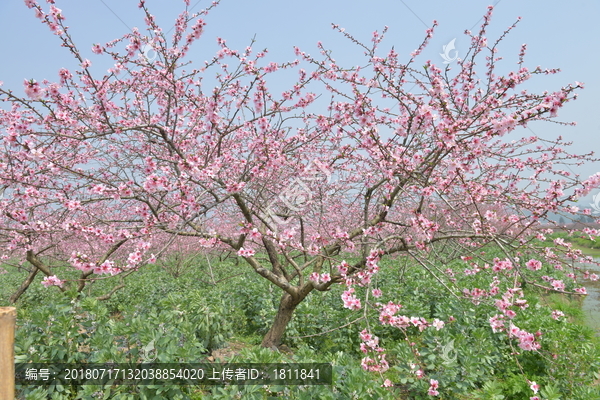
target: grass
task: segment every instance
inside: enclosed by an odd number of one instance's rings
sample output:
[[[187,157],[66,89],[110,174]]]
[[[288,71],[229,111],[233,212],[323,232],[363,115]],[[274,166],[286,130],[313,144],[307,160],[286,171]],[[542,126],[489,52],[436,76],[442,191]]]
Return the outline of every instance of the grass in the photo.
[[[573,248],[577,249],[582,251],[584,255],[589,256],[596,257],[600,257],[600,249],[594,249],[586,247],[581,246],[574,243],[573,244]]]
[[[559,293],[550,293],[546,295],[542,295],[542,297],[544,304],[553,309],[562,311],[569,316],[569,321],[574,324],[582,326],[586,326],[587,324],[584,311],[582,310],[583,298],[579,297],[574,298],[571,296]]]
[[[18,303],[20,326],[28,328],[20,330],[20,353],[29,348],[28,337],[38,329],[48,330],[34,344],[45,357],[62,344],[62,322],[73,337],[93,349],[96,355],[112,351],[113,334],[144,345],[162,328],[165,342],[160,344],[160,354],[202,360],[234,357],[247,362],[270,363],[288,359],[288,355],[260,348],[262,336],[271,323],[280,295],[263,279],[251,271],[242,277],[243,265],[236,266],[229,260],[213,263],[214,271],[209,271],[201,262],[174,278],[169,269],[156,265],[149,266],[127,279],[127,285],[109,300],[96,305],[89,301],[79,303],[77,313],[88,328],[97,320],[102,327],[94,336],[84,337],[70,323],[71,314],[61,308],[63,295],[54,288],[44,289],[39,275]],[[444,381],[444,390],[455,394],[450,399],[496,398],[495,391],[508,400],[513,400],[530,390],[516,366],[501,360],[497,352],[498,346],[507,346],[505,341],[490,332],[488,319],[494,312],[451,299],[433,283],[431,278],[422,268],[408,268],[399,285],[395,260],[388,260],[376,278],[378,286],[403,304],[403,313],[447,320],[449,315],[460,317],[440,331],[427,330],[413,335],[428,374]],[[328,362],[336,364],[338,380],[334,388],[310,393],[299,390],[290,395],[273,388],[243,388],[262,391],[263,398],[287,397],[291,399],[332,398],[335,391],[341,398],[391,398],[373,375],[362,371],[359,360],[363,357],[358,348],[360,325],[356,324],[341,328],[357,316],[340,306],[341,287],[335,285],[330,292],[314,292],[299,307],[288,328],[284,342],[291,349],[294,360]],[[520,359],[529,376],[535,376],[538,381],[553,379],[574,384],[569,375],[588,374],[594,364],[580,346],[588,346],[593,353],[600,347],[600,341],[586,324],[580,298],[546,293],[542,290],[533,290],[529,312],[540,303],[540,312],[551,313],[544,306],[563,311],[569,318],[562,323],[526,312],[517,323],[525,330],[530,325],[543,329],[548,352],[565,354],[563,358],[547,360],[536,354],[523,354]],[[394,398],[424,399],[427,388],[417,381],[409,385],[406,381],[411,376],[404,361],[413,358],[399,331],[380,326],[371,320],[374,331],[389,350],[389,360],[396,364],[389,376],[398,383]],[[461,346],[460,362],[463,367],[460,377],[436,358],[440,344],[452,340],[463,341],[464,337],[479,338]],[[13,268],[7,268],[9,272],[0,278],[0,306],[27,275]],[[235,399],[233,389],[205,387],[196,395],[186,398]],[[106,293],[115,282],[100,280],[89,287],[90,296]],[[207,339],[204,350],[196,351],[191,340],[181,341],[181,337]],[[210,284],[208,277],[213,272],[217,281],[228,278],[219,284]],[[476,284],[478,277],[465,277],[463,284]],[[496,384],[497,388],[480,386],[483,380]],[[557,372],[548,373],[539,366],[556,368]],[[135,345],[125,350],[135,358]],[[473,397],[471,393],[477,386],[481,397]],[[590,387],[592,378],[586,378],[583,386]],[[517,393],[517,386],[524,388],[511,398],[506,393]],[[458,260],[452,268],[464,267]],[[113,358],[122,355],[120,351],[109,356]],[[186,328],[188,319],[193,328]],[[487,364],[480,362],[485,355]],[[327,331],[326,335],[314,336]]]

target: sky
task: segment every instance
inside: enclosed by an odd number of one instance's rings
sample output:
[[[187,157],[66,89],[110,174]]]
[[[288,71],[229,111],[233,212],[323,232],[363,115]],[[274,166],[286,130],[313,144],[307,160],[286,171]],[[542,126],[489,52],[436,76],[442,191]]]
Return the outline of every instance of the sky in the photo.
[[[558,121],[577,122],[575,127],[542,122],[529,124],[528,128],[514,133],[518,136],[530,136],[534,134],[551,139],[561,136],[574,143],[570,150],[574,153],[595,152],[600,158],[600,75],[597,71],[600,63],[600,0],[455,0],[305,0],[298,2],[275,0],[223,0],[205,19],[207,24],[203,38],[197,43],[189,56],[200,65],[215,54],[217,36],[225,39],[230,48],[242,50],[255,38],[254,49],[269,48],[268,61],[294,61],[293,45],[315,56],[319,40],[332,51],[334,57],[341,65],[357,65],[365,63],[362,51],[333,30],[331,24],[337,24],[362,42],[369,43],[373,31],[389,28],[382,50],[394,46],[403,61],[422,42],[427,28],[436,20],[439,24],[427,50],[419,60],[423,63],[428,59],[443,68],[442,47],[454,39],[456,51],[448,54],[452,57],[465,54],[470,40],[463,34],[466,29],[476,32],[488,5],[495,5],[494,13],[488,33],[488,42],[493,41],[521,16],[521,21],[501,44],[499,54],[504,57],[502,68],[506,71],[516,68],[516,62],[521,44],[528,43],[525,65],[529,67],[560,68],[562,72],[553,76],[538,76],[528,83],[527,89],[534,92],[553,91],[576,81],[585,83],[585,89],[579,92],[579,99],[566,105],[559,114]],[[75,62],[67,49],[61,48],[59,39],[35,18],[33,12],[18,0],[2,0],[0,5],[0,79],[6,87],[21,93],[24,79],[57,81],[57,72],[61,67],[74,68]],[[85,57],[103,67],[101,58],[91,52],[91,44],[107,42],[122,36],[135,27],[144,28],[143,13],[138,9],[136,0],[56,0],[56,6],[62,10],[71,34]],[[177,14],[183,9],[183,1],[148,0],[146,4],[165,31],[172,27]],[[600,164],[590,164],[572,171],[586,177],[600,171]],[[209,1],[191,0],[192,11],[208,7]]]

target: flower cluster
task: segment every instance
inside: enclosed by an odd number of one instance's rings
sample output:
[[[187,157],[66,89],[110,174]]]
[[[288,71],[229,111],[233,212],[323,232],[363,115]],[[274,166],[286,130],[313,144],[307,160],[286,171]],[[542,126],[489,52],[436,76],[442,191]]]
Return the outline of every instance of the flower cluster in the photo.
[[[348,290],[344,291],[341,297],[343,301],[344,307],[353,310],[358,310],[362,308],[360,299],[358,299],[354,293],[355,292],[354,288],[350,287]]]
[[[494,333],[505,330],[504,329],[504,316],[505,315],[497,314],[492,317],[489,320],[490,325]]]
[[[314,272],[309,276],[309,279],[317,284],[324,283],[331,281],[331,277],[329,273],[325,273],[321,274]]]
[[[250,257],[254,255],[255,253],[256,252],[252,249],[246,249],[243,247],[238,250],[237,255],[241,257]]]
[[[526,267],[529,269],[533,271],[537,271],[541,269],[542,267],[542,263],[539,261],[534,259],[530,259],[526,264]]]
[[[61,287],[64,283],[64,281],[60,280],[57,276],[53,275],[54,276],[46,276],[42,282],[42,283],[46,288],[50,286],[57,286]]]
[[[553,310],[551,315],[553,319],[558,320],[560,320],[560,318],[565,316],[565,315],[562,311],[558,310]]]
[[[75,250],[70,257],[69,261],[73,267],[84,272],[88,272],[92,270],[97,265],[90,261],[88,255],[81,253]]]
[[[114,261],[106,260],[101,264],[93,269],[93,273],[100,275],[104,274],[109,275],[115,275],[121,272],[120,268],[116,267]]]
[[[43,89],[40,86],[35,80],[25,80],[24,83],[24,87],[26,95],[30,98],[34,100],[39,100],[43,97],[44,93]]]
[[[431,379],[430,380],[430,386],[428,390],[428,395],[433,396],[438,396],[439,394],[438,390],[437,390],[439,386],[439,382],[437,380]]]
[[[498,309],[504,313],[504,315],[511,319],[517,315],[513,309],[509,308],[513,306],[523,309],[528,307],[527,301],[523,298],[524,294],[520,288],[513,288],[507,290],[503,295],[501,299],[496,300],[495,304]],[[519,294],[518,298],[515,298],[515,294]]]
[[[533,394],[537,394],[541,386],[534,381],[530,381],[530,389],[535,393]],[[539,400],[541,399],[537,396],[532,396],[534,397],[530,397],[530,400]]]
[[[362,360],[361,365],[364,370],[374,372],[386,372],[389,368],[389,364],[385,358],[384,349],[379,346],[379,338],[370,333],[365,329],[359,334],[362,341],[360,347],[361,351],[366,354],[370,352],[374,353],[374,358],[366,356]]]
[[[508,330],[509,337],[516,337],[519,341],[519,347],[525,350],[530,351],[537,350],[541,347],[539,343],[535,341],[535,335],[528,332],[519,328],[511,323],[509,331]]]

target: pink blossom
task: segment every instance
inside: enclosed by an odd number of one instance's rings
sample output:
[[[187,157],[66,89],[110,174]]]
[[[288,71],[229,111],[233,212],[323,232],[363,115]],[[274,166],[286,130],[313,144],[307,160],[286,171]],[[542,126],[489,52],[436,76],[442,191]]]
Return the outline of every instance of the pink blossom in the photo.
[[[509,336],[517,336],[521,331],[520,329],[511,323],[510,326],[509,332]]]
[[[94,268],[93,271],[95,274],[102,275],[102,274],[115,275],[122,271],[118,268],[116,268],[114,262],[112,261],[107,260],[100,265]]]
[[[277,63],[271,62],[268,66],[264,67],[264,71],[267,73],[269,73],[277,71],[278,67]]]
[[[551,283],[552,287],[556,290],[559,290],[564,291],[565,287],[565,284],[561,281],[563,280],[553,280]]]
[[[81,208],[81,202],[77,200],[69,200],[65,203],[65,207],[69,210],[73,211]]]
[[[539,343],[535,341],[535,336],[530,333],[520,329],[517,327],[511,324],[509,335],[511,337],[516,337],[519,341],[519,347],[525,350],[530,351],[537,350],[541,347]]]
[[[43,96],[44,92],[43,91],[39,85],[35,80],[25,80],[24,82],[25,92],[28,97],[34,100],[40,100]]]
[[[397,304],[394,303],[390,301],[387,305],[382,306],[382,307],[379,318],[382,323],[391,323],[392,321],[391,317],[393,317],[398,311],[401,307],[401,305]]]
[[[245,182],[238,182],[227,185],[226,191],[230,193],[237,193],[242,191],[246,184]]]
[[[540,388],[540,387],[535,381],[531,381],[533,382],[530,382],[530,387],[534,394],[537,394]]]
[[[309,280],[314,282],[318,284],[320,280],[320,276],[319,273],[315,272],[314,272],[309,275]]]
[[[203,31],[203,27],[207,24],[201,19],[197,20],[192,29],[192,33],[189,34],[187,38],[188,42],[190,42],[195,39],[199,39]]]
[[[495,303],[496,306],[499,310],[504,311],[508,309],[511,305],[511,303],[503,299],[497,299]]]
[[[587,291],[585,287],[581,287],[579,288],[575,288],[574,291],[582,294],[587,294]]]
[[[509,259],[501,260],[495,257],[494,261],[494,265],[492,268],[493,271],[496,272],[504,270],[511,270],[513,267],[512,263]]]
[[[326,273],[320,274],[316,272],[314,272],[310,274],[309,279],[317,284],[326,283],[332,280],[330,274]]]
[[[132,268],[138,264],[142,261],[142,255],[141,251],[138,250],[130,253],[127,260],[129,268]]]
[[[359,335],[362,341],[368,341],[372,340],[373,337],[374,336],[370,333],[365,329],[362,330]]]
[[[246,249],[243,247],[238,250],[237,255],[243,257],[250,257],[254,255],[255,253],[256,252],[252,249]]]
[[[504,323],[503,319],[504,317],[505,316],[496,314],[496,315],[490,318],[489,320],[490,326],[491,326],[494,333],[495,333],[504,329]]]
[[[366,357],[362,359],[361,364],[362,368],[367,371],[376,372],[384,372],[389,369],[389,365],[385,358],[385,354],[380,354],[382,355],[377,356],[377,360],[370,357]]]
[[[444,322],[436,318],[435,317],[434,323],[433,321],[431,325],[436,328],[437,332],[438,331],[444,327]]]
[[[46,288],[50,286],[57,286],[62,287],[65,281],[61,281],[57,276],[53,275],[54,276],[46,276],[42,282],[42,283]]]
[[[92,47],[92,52],[96,54],[102,54],[103,50],[104,50],[102,46],[98,44],[94,44]]]
[[[552,311],[552,318],[556,320],[559,320],[560,318],[565,316],[565,314],[561,311],[557,310],[553,310],[555,311]]]
[[[64,18],[63,14],[62,16],[62,11],[63,10],[59,9],[53,5],[51,5],[50,8],[50,14],[54,19],[56,21],[63,20]]]
[[[78,252],[74,251],[71,256],[69,260],[72,265],[76,268],[84,272],[89,272],[94,268],[95,264],[89,261],[88,255]]]
[[[527,268],[533,271],[536,271],[541,269],[542,267],[542,263],[539,261],[534,259],[530,259],[526,264]]]
[[[259,239],[263,236],[262,235],[258,230],[257,228],[253,228],[249,233],[249,236],[254,239]]]
[[[59,71],[60,81],[61,84],[66,84],[68,80],[70,80],[72,77],[72,73],[71,75],[70,71],[65,68],[61,68]]]
[[[346,261],[342,261],[342,263],[341,264],[337,266],[337,268],[341,275],[344,276],[346,275],[348,271],[349,265]]]
[[[430,379],[430,386],[428,391],[428,395],[432,396],[436,396],[440,394],[439,393],[437,390],[439,386],[438,381],[433,379]]]
[[[353,310],[357,310],[361,309],[361,301],[353,294],[355,289],[351,288],[350,288],[341,295],[342,299],[344,303],[344,307]]]

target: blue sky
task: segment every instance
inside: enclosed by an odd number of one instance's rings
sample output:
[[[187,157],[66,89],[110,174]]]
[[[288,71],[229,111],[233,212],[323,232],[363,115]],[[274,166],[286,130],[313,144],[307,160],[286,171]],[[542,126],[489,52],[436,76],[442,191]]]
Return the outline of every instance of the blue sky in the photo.
[[[538,77],[527,85],[531,91],[555,90],[574,81],[584,82],[586,86],[578,100],[567,105],[558,116],[561,121],[578,121],[576,128],[546,123],[531,124],[527,131],[517,132],[528,136],[532,133],[552,139],[559,135],[574,142],[573,152],[595,151],[600,156],[600,77],[597,71],[600,60],[600,0],[549,0],[461,0],[455,1],[433,0],[305,0],[298,2],[275,0],[223,0],[206,19],[207,25],[203,39],[197,43],[191,57],[200,64],[214,55],[216,36],[223,37],[231,48],[243,49],[256,36],[255,49],[269,48],[269,61],[294,60],[292,45],[312,54],[317,54],[316,42],[321,41],[334,52],[334,57],[343,65],[364,64],[361,51],[331,29],[331,23],[336,23],[360,40],[369,42],[372,32],[389,25],[389,32],[382,46],[385,50],[393,45],[404,58],[421,43],[425,30],[435,18],[439,25],[427,51],[419,60],[423,62],[428,59],[443,67],[442,46],[455,38],[459,58],[465,52],[469,42],[463,33],[465,29],[476,30],[488,5],[496,5],[488,38],[495,39],[521,15],[522,20],[500,47],[500,55],[505,57],[504,69],[514,68],[521,43],[529,44],[525,64],[530,67],[561,68],[561,74],[548,77]],[[0,1],[0,79],[5,87],[21,91],[23,79],[57,80],[57,71],[62,67],[73,68],[73,57],[20,0]],[[143,16],[135,0],[56,0],[56,6],[62,9],[73,37],[87,58],[102,65],[102,60],[90,51],[92,43],[103,43],[121,36],[135,26],[144,29]],[[176,16],[183,7],[183,1],[150,0],[146,3],[166,31],[172,26]],[[600,172],[600,165],[589,165],[573,171],[585,176]],[[206,7],[209,2],[192,0],[196,10]]]

